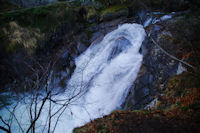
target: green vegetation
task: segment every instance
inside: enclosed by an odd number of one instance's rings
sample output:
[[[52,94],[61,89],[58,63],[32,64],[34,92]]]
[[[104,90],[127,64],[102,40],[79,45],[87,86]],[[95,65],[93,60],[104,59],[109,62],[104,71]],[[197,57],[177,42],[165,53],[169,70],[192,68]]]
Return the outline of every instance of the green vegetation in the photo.
[[[69,9],[69,5],[68,5],[65,3],[56,3],[51,5],[38,7],[34,8],[24,9],[21,10],[8,12],[1,15],[1,22],[3,22],[7,24],[11,21],[15,21],[20,25],[24,27],[26,27],[39,28],[43,33],[46,32],[53,30],[58,25],[61,23],[63,23],[66,21],[71,21],[69,19],[72,15],[71,16],[72,12]]]
[[[101,11],[101,13],[100,18],[101,16],[100,20],[103,21],[101,20],[106,21],[107,21],[123,16],[128,16],[128,9],[126,5],[113,5],[115,6],[111,6]]]
[[[96,10],[98,9],[96,9],[92,7],[93,8],[89,8],[88,11],[87,16],[87,20],[94,19],[99,16],[99,12]]]
[[[5,47],[5,51],[9,52],[10,53],[14,53],[19,49],[24,48],[29,52],[27,53],[32,54],[35,48],[39,45],[38,41],[43,40],[49,35],[47,34],[51,34],[55,33],[58,27],[67,24],[71,24],[75,27],[74,28],[78,27],[76,25],[79,21],[78,22],[79,16],[80,16],[78,11],[81,7],[76,5],[80,4],[76,2],[74,3],[60,2],[49,5],[31,8],[23,9],[20,10],[7,12],[0,14],[0,28],[2,40],[1,46]]]
[[[115,13],[123,9],[127,9],[128,8],[124,5],[114,5],[116,6],[112,6],[102,11],[101,14],[102,16],[108,13]]]

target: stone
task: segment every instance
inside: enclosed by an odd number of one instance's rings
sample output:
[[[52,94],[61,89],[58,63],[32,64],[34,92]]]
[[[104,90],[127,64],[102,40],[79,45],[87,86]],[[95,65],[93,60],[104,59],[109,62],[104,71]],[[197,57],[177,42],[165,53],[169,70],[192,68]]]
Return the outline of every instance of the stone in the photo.
[[[99,18],[99,16],[94,8],[90,8],[92,9],[89,9],[87,15],[87,19],[88,23],[94,23],[98,22]]]
[[[121,10],[120,10],[116,12],[110,12],[103,14],[103,16],[101,18],[102,21],[109,21],[115,19],[119,17],[125,16],[126,18],[128,15],[128,9],[123,9]]]
[[[79,42],[77,45],[78,54],[79,53],[80,53],[84,52],[87,48],[83,43]]]

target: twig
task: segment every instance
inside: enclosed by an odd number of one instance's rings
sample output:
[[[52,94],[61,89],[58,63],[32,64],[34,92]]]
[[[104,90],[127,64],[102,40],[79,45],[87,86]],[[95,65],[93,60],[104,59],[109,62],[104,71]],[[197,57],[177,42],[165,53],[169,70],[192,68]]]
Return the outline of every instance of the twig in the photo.
[[[1,126],[0,125],[0,129],[6,131],[7,133],[11,133],[10,125],[4,121],[2,117],[0,115],[0,120],[9,128],[7,129],[3,127]]]
[[[51,92],[48,92],[46,97],[43,99],[42,104],[40,107],[39,111],[36,118],[34,120],[31,124],[26,132],[27,133],[30,131],[30,130],[34,125],[39,118],[42,111],[43,107],[46,102],[46,101],[48,98]]]
[[[11,111],[6,107],[5,107],[8,111],[11,115],[12,114],[15,119],[17,123],[20,128],[20,129],[23,133],[24,131],[20,123],[14,113],[15,110],[18,105],[18,103],[13,109],[13,111]]]
[[[8,133],[11,133],[9,130],[2,126],[0,126],[0,129]]]

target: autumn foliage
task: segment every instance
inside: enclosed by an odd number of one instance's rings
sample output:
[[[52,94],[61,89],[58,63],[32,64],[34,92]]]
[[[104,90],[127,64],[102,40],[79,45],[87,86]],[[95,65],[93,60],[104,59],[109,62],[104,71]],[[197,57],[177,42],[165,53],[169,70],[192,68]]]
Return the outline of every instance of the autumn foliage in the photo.
[[[164,91],[163,90],[164,95],[158,97],[159,101],[159,105],[151,110],[127,111],[118,111],[120,110],[115,111],[109,115],[98,119],[94,120],[82,127],[77,128],[73,131],[76,133],[100,133],[98,132],[105,133],[128,133],[132,132],[137,133],[179,133],[195,133],[200,132],[200,125],[199,121],[200,115],[200,96],[199,81],[199,77],[189,73],[183,73],[182,75],[178,75],[171,78],[168,83]]]

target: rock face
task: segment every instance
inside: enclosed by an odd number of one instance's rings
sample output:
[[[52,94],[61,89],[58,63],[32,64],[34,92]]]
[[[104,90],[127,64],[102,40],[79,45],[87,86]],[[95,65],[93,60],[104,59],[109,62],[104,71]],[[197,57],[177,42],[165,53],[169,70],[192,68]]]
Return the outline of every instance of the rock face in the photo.
[[[140,51],[143,55],[143,63],[140,71],[136,80],[134,84],[130,90],[130,92],[125,102],[122,106],[125,109],[132,110],[144,108],[147,104],[151,102],[159,92],[159,91],[163,89],[169,78],[176,73],[178,66],[178,62],[174,60],[162,52],[150,39],[146,37],[146,40],[144,41]],[[150,26],[146,28],[147,33],[151,32],[151,35],[158,44],[172,55],[176,55],[176,52],[177,48],[173,42],[172,42],[171,38],[173,38],[172,35],[169,30],[165,30],[168,29],[163,27],[167,27],[167,22],[159,22],[159,24],[150,25]]]
[[[101,21],[108,21],[121,17],[127,17],[129,13],[128,10],[128,8],[123,6],[115,6],[108,8],[102,11],[101,18],[100,17]]]
[[[143,64],[136,80],[134,84],[130,90],[130,92],[125,102],[121,108],[134,110],[135,109],[144,109],[145,106],[152,101],[157,98],[157,95],[160,95],[168,81],[169,78],[177,73],[177,68],[178,70],[179,63],[162,52],[158,46],[152,42],[152,40],[147,37],[145,41],[144,41],[140,52],[143,54]],[[197,66],[199,63],[198,57],[199,57],[198,53],[199,45],[197,45],[198,40],[197,38],[199,35],[198,25],[200,22],[196,18],[196,17],[191,15],[190,17],[186,16],[187,12],[180,12],[173,14],[171,18],[165,20],[159,19],[159,15],[155,17],[158,19],[153,19],[154,23],[146,27],[147,34],[151,34],[151,36],[160,46],[162,48],[170,54],[189,63]],[[158,20],[159,21],[155,22],[154,20]],[[151,16],[153,18],[156,16]]]
[[[105,21],[107,21],[115,19],[122,16],[128,16],[128,10],[126,9],[125,9],[112,13],[107,13],[102,16],[102,20]]]

